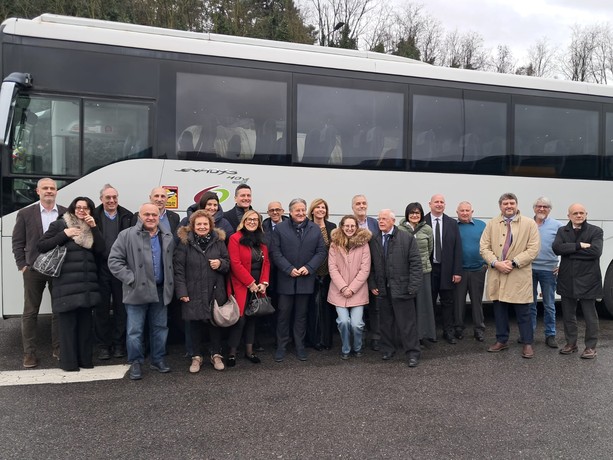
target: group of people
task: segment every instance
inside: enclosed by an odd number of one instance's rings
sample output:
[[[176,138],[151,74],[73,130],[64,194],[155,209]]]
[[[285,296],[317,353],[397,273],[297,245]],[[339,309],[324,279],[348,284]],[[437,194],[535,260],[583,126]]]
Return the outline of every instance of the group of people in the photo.
[[[142,379],[147,345],[150,353],[150,368],[162,373],[171,371],[165,359],[168,330],[168,306],[180,308],[185,327],[185,346],[191,361],[188,372],[197,373],[206,359],[219,371],[235,365],[242,340],[245,359],[255,364],[262,362],[257,355],[256,317],[244,315],[251,298],[270,295],[275,306],[276,363],[284,360],[291,343],[299,361],[308,360],[307,348],[331,349],[335,322],[341,339],[341,360],[361,356],[367,345],[363,334],[368,323],[370,347],[388,361],[401,349],[409,368],[418,366],[422,350],[437,341],[435,307],[440,301],[442,338],[452,345],[464,338],[467,294],[470,298],[474,339],[483,343],[485,330],[482,300],[487,277],[487,297],[493,301],[497,341],[486,350],[493,353],[509,348],[509,308],[515,308],[524,358],[532,358],[536,320],[537,284],[542,288],[546,345],[556,349],[555,292],[560,293],[566,342],[559,352],[567,355],[578,351],[576,309],[580,301],[586,324],[584,359],[595,358],[599,328],[594,300],[603,296],[599,262],[603,241],[603,230],[588,223],[586,210],[580,203],[569,206],[567,225],[549,217],[553,204],[544,196],[534,201],[534,218],[520,214],[516,195],[507,192],[499,198],[500,214],[486,223],[473,217],[473,206],[465,200],[457,206],[457,220],[445,214],[446,201],[440,193],[431,197],[427,215],[420,203],[410,202],[398,224],[392,209],[382,209],[377,219],[367,216],[368,202],[363,194],[352,198],[352,214],[342,217],[338,227],[330,221],[328,203],[320,197],[309,204],[301,197],[291,200],[287,217],[281,202],[269,202],[266,221],[252,206],[251,188],[245,183],[236,187],[234,208],[223,212],[217,194],[205,191],[183,219],[167,208],[167,190],[155,187],[136,215],[119,205],[118,191],[108,184],[101,189],[99,207],[86,197],[76,197],[67,208],[56,204],[57,186],[47,177],[36,184],[41,203],[19,211],[13,234],[13,253],[24,280],[24,313],[22,319],[23,367],[36,367],[36,319],[46,285],[51,288],[53,355],[66,372],[93,367],[94,347],[100,360],[128,357],[131,380]],[[65,245],[67,252],[59,278],[51,278],[31,269],[37,255]],[[240,319],[225,329],[214,322],[213,303],[224,304],[232,294],[239,306]]]

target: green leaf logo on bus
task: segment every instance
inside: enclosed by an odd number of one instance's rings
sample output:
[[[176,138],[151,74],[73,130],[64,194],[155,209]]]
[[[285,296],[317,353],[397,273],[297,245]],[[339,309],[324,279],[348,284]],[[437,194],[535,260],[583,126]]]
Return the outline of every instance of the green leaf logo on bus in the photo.
[[[194,202],[199,204],[200,199],[204,193],[210,191],[216,193],[219,198],[219,202],[222,203],[229,198],[230,194],[228,190],[221,188],[217,185],[215,186],[209,187],[198,192],[194,197]]]

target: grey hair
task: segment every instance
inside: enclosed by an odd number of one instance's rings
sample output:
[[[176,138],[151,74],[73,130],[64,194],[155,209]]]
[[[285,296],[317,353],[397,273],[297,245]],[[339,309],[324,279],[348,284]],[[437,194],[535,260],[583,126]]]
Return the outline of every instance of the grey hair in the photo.
[[[104,191],[110,188],[111,188],[117,191],[117,189],[110,184],[108,183],[104,185],[100,191],[100,198],[102,198]]]
[[[547,197],[545,197],[544,196],[536,199],[533,204],[533,207],[537,206],[540,203],[546,205],[551,209],[552,209],[552,204],[551,200]]]
[[[304,205],[306,209],[307,205],[307,204],[305,200],[301,198],[295,198],[291,200],[289,204],[289,210],[291,211],[293,206],[300,203]]]

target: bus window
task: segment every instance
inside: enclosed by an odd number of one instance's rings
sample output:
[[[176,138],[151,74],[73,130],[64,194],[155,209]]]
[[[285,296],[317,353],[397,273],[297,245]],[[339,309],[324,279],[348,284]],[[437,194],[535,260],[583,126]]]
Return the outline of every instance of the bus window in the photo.
[[[12,148],[11,174],[30,174],[34,176],[43,176],[66,175],[77,176],[79,172],[79,133],[70,130],[72,123],[79,120],[79,101],[75,99],[56,99],[37,96],[19,96],[16,105],[20,109],[16,111]]]
[[[268,163],[285,163],[286,149],[287,84],[284,82],[260,79],[189,73],[177,73],[176,108],[177,155],[179,159],[197,160],[216,159],[235,161],[256,161]]]
[[[122,102],[85,100],[84,105],[84,118],[83,141],[84,145],[83,166],[84,173],[91,172],[103,166],[122,160],[151,156],[151,147],[149,141],[149,105]],[[72,128],[78,132],[78,123]]]
[[[613,111],[607,111],[605,115],[605,143],[604,147],[605,155],[605,159],[604,178],[609,179],[613,178]]]
[[[599,113],[596,105],[592,110],[567,106],[550,106],[531,103],[517,103],[515,107],[515,126],[513,166],[513,173],[519,175],[576,178],[595,178],[599,176],[598,140],[599,134]]]
[[[404,169],[405,165],[402,152],[403,142],[403,131],[404,93],[351,88],[349,83],[342,88],[342,82],[337,82],[338,86],[330,86],[303,84],[297,84],[297,157],[293,160],[303,164],[357,166],[369,168],[392,169]]]

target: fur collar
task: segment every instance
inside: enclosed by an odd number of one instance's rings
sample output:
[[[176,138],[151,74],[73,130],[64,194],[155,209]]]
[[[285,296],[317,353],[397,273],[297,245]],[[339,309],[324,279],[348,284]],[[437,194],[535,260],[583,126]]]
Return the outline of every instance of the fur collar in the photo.
[[[355,234],[351,238],[347,238],[345,234],[343,233],[341,228],[335,228],[331,233],[331,242],[338,247],[346,250],[347,251],[355,247],[359,247],[368,244],[372,236],[371,232],[369,230],[362,228],[358,228]]]
[[[94,240],[93,235],[91,229],[88,224],[84,221],[79,219],[73,214],[65,212],[62,217],[66,224],[70,228],[79,228],[82,232],[77,236],[72,238],[75,243],[80,246],[87,249],[91,249],[93,245]]]
[[[188,245],[191,239],[192,242],[194,238],[189,226],[188,224],[187,226],[183,226],[178,228],[177,232],[177,236],[182,244]],[[213,231],[214,235],[213,236],[217,239],[221,241],[225,241],[226,235],[225,231],[219,228],[214,228]]]

